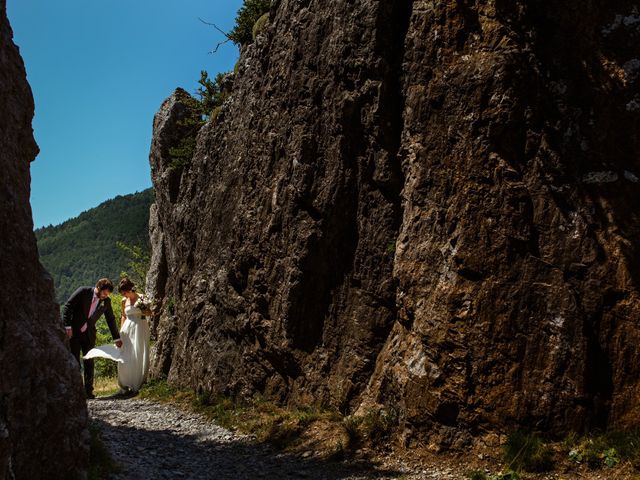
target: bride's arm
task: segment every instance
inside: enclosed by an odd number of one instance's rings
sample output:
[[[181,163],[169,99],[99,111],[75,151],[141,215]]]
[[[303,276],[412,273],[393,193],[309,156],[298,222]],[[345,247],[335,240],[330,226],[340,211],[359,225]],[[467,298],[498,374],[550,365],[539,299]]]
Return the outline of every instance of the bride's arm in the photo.
[[[126,319],[125,310],[126,298],[123,297],[121,301],[121,312],[120,325],[120,329],[122,329],[123,324]]]

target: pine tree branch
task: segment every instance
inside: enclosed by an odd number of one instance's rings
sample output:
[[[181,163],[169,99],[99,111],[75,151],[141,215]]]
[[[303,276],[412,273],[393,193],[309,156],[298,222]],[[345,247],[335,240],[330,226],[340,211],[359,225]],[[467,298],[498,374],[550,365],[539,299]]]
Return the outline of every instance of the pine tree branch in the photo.
[[[218,50],[220,46],[227,43],[232,40],[229,34],[218,27],[216,24],[207,22],[202,19],[198,17],[199,20],[206,25],[211,26],[212,26],[226,37],[226,40],[218,43],[215,48],[215,49],[209,52],[211,54],[216,53]]]

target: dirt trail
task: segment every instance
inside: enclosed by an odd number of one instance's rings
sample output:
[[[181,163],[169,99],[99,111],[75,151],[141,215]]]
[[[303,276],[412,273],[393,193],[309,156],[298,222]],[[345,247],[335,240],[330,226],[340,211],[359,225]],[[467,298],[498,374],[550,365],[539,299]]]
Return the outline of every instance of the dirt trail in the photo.
[[[399,479],[447,479],[459,478],[451,472],[441,469],[425,471],[416,471],[404,466],[386,467],[376,466],[368,463],[330,462],[281,453],[266,445],[257,443],[250,437],[237,434],[216,425],[199,415],[182,411],[172,406],[136,399],[119,399],[100,398],[88,401],[92,421],[99,426],[104,442],[122,470],[111,478],[115,480],[162,479],[283,479],[325,479],[330,480]]]

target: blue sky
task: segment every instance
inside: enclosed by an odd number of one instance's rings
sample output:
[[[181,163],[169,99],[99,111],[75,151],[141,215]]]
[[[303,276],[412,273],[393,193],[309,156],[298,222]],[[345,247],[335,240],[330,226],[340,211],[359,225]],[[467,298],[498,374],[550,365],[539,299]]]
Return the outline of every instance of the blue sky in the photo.
[[[7,11],[14,33],[14,42],[19,46],[35,100],[36,112],[33,124],[36,140],[42,151],[31,166],[32,181],[31,202],[35,227],[58,224],[110,198],[143,190],[151,186],[148,158],[153,117],[163,100],[178,86],[194,93],[201,70],[207,70],[212,78],[218,72],[232,70],[238,56],[238,48],[230,42],[222,46],[215,55],[209,53],[223,37],[214,28],[199,21],[199,17],[229,32],[243,0],[7,0]]]

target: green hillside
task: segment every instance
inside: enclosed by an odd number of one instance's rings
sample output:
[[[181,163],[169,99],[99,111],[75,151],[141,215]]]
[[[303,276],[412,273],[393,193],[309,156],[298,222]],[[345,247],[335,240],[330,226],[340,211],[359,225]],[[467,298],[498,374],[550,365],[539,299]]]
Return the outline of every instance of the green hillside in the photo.
[[[130,246],[140,246],[147,250],[149,245],[148,229],[149,209],[153,199],[152,188],[141,192],[123,196],[118,196],[59,225],[40,228],[35,231],[41,262],[53,277],[58,301],[63,303],[78,286],[93,285],[98,278],[107,277],[116,283],[122,271],[126,271],[131,258],[125,251],[117,246],[118,241]]]

